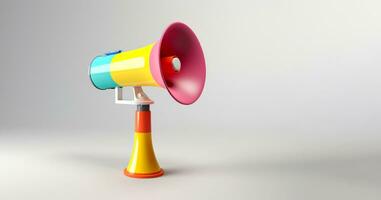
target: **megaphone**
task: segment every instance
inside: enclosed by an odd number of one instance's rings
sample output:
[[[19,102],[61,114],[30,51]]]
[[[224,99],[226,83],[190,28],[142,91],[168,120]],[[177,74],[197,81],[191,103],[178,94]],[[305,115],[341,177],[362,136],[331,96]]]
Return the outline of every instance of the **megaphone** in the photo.
[[[90,65],[89,72],[90,79],[95,87],[102,90],[109,89],[115,89],[115,102],[118,104],[124,104],[137,105],[137,110],[135,114],[135,126],[134,143],[131,157],[128,166],[124,169],[124,174],[130,177],[139,178],[151,178],[160,176],[164,174],[157,161],[152,144],[151,129],[151,119],[150,106],[153,102],[143,90],[141,86],[156,86],[166,89],[173,98],[178,102],[182,104],[187,105],[194,103],[200,96],[204,87],[206,76],[206,66],[203,52],[200,44],[194,32],[184,23],[177,22],[171,24],[167,27],[159,40],[144,47],[128,51],[114,51],[95,57]],[[133,100],[129,100],[123,99],[123,87],[132,86],[134,94]]]

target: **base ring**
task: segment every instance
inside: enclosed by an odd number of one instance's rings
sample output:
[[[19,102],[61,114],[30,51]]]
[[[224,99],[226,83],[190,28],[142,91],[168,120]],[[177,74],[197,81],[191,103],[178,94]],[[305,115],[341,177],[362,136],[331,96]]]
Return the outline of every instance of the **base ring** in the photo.
[[[129,177],[136,178],[153,178],[162,176],[164,173],[163,169],[160,169],[160,171],[152,173],[131,173],[126,170],[128,169],[125,169],[124,172],[125,175]]]

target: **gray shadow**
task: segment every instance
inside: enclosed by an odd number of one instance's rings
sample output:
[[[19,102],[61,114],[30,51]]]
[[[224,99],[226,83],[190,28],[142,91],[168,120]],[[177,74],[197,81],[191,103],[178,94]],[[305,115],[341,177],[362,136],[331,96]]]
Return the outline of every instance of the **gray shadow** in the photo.
[[[98,153],[69,153],[65,154],[54,155],[53,158],[56,160],[66,162],[79,164],[84,165],[101,167],[120,171],[124,169],[127,165],[129,161],[129,157],[124,155],[96,154]],[[190,174],[194,170],[187,167],[173,167],[177,163],[170,161],[167,160],[163,161],[164,165],[162,165],[164,172],[166,176],[172,176]],[[159,162],[161,165],[160,161]]]
[[[164,165],[163,171],[164,169],[164,174],[167,176],[180,176],[194,173],[195,172],[194,169],[192,169],[188,167],[177,167],[175,168],[170,166]]]
[[[102,167],[116,170],[120,170],[124,168],[128,163],[128,157],[124,156],[119,156],[107,154],[101,154],[79,153],[68,153],[66,154],[54,155],[54,158],[59,160],[62,161],[75,163],[84,165],[88,165]]]
[[[366,186],[377,186],[381,187],[381,154],[374,154],[349,155],[316,157],[303,157],[296,159],[274,160],[257,160],[250,158],[231,160],[229,162],[200,165],[187,172],[196,173],[201,173],[232,174],[241,173],[249,177],[254,177],[258,175],[268,174],[277,175],[285,174],[297,177],[297,176],[304,175],[328,178],[329,179]]]

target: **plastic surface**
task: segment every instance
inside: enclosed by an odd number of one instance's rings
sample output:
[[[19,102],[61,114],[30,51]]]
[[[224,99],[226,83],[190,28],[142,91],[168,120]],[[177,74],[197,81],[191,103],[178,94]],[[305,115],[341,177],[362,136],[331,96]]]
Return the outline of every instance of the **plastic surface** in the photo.
[[[176,22],[168,26],[161,37],[157,42],[138,49],[127,51],[115,51],[96,57],[90,65],[89,72],[90,79],[95,87],[99,89],[116,89],[115,98],[116,103],[138,104],[138,111],[136,111],[136,118],[133,151],[128,165],[124,171],[124,175],[136,178],[151,178],[160,176],[164,174],[157,161],[153,147],[151,133],[151,117],[148,104],[154,103],[146,96],[146,101],[138,101],[143,94],[141,86],[157,86],[166,88],[172,97],[178,102],[186,105],[194,103],[200,96],[204,87],[206,75],[206,64],[201,46],[196,36],[188,26],[180,22]],[[135,99],[132,101],[124,100],[121,88],[126,86],[134,86]],[[148,103],[143,106],[144,102]]]
[[[91,64],[89,72],[91,81],[93,82],[94,86],[100,89],[114,89],[115,87],[136,86],[159,86],[153,78],[151,74],[150,63],[150,55],[153,44],[151,44],[144,47],[138,49],[127,51],[117,51],[108,53],[96,57]]]
[[[97,89],[112,89],[116,87],[135,86],[160,86],[167,89],[173,98],[181,104],[190,104],[196,101],[201,94],[204,87],[206,75],[206,67],[203,52],[200,44],[196,36],[188,26],[179,22],[177,22],[170,25],[164,32],[161,38],[157,42],[138,49],[122,52],[118,51],[112,52],[96,57],[90,66],[89,72],[91,80]],[[174,57],[181,63],[181,69],[177,71],[173,69],[173,63],[171,62]]]
[[[153,44],[151,44],[144,47],[138,49],[122,52],[115,55],[112,60],[110,66],[110,71],[112,79],[120,86],[158,86],[158,85],[151,75],[150,63],[149,58],[150,60],[150,55]]]
[[[113,57],[113,55],[101,55],[103,56],[98,56],[94,58],[90,66],[89,72],[90,78],[93,84],[96,88],[104,90],[105,89],[114,88],[118,86],[112,78],[110,72],[110,64]]]
[[[151,57],[151,67],[152,75],[159,85],[166,88],[174,99],[180,103],[188,105],[194,103],[200,96],[204,87],[206,76],[206,64],[201,46],[194,32],[186,25],[180,22],[176,22],[168,26],[161,38],[155,45],[152,50]],[[166,57],[176,56],[181,62],[181,71],[174,73],[171,65],[166,61]]]
[[[151,130],[151,112],[149,111],[137,111],[135,114],[135,131],[137,132],[141,132],[145,133],[149,132],[150,134]]]
[[[130,160],[126,169],[125,167],[124,174],[127,176],[137,178],[150,178],[157,177],[163,175],[164,171],[160,167],[157,161],[154,151],[152,142],[151,129],[151,116],[150,111],[136,111],[136,115],[134,141],[133,148]]]
[[[143,175],[150,175],[155,174],[161,171],[162,171],[158,163],[153,149],[151,133],[145,133],[135,132],[134,137],[134,142],[130,160],[128,165],[126,169],[125,170],[125,174],[128,175],[136,174]]]

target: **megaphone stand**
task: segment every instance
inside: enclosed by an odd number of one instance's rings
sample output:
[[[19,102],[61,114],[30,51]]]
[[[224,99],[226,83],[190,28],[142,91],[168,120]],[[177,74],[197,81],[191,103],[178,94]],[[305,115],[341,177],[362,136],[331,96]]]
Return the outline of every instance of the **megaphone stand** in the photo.
[[[157,161],[154,151],[152,142],[151,131],[151,119],[150,104],[154,103],[144,92],[141,86],[133,86],[134,100],[123,100],[123,87],[115,87],[115,103],[118,104],[136,105],[137,109],[135,115],[135,128],[133,148],[128,166],[125,168],[124,173],[127,176],[135,178],[151,178],[158,177],[164,174],[164,171],[160,167]]]

